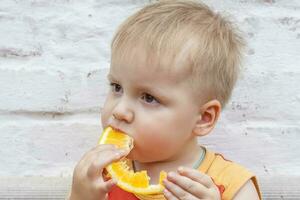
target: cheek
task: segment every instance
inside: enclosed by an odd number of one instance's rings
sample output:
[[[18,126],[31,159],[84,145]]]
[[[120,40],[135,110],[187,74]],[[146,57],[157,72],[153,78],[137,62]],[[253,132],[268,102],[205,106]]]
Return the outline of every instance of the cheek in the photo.
[[[141,161],[156,161],[160,160],[167,159],[173,151],[170,144],[173,144],[167,138],[159,132],[155,128],[151,128],[151,129],[144,130],[140,130],[138,134],[139,135],[135,135],[135,144],[137,155],[137,159]]]
[[[157,146],[166,145],[168,140],[168,136],[167,138],[166,135],[163,134],[162,130],[161,130],[154,128],[147,128],[149,129],[140,130],[138,135],[136,137],[137,142],[142,144],[151,148],[155,148]]]
[[[108,96],[104,104],[102,109],[101,110],[101,120],[102,126],[103,128],[107,126],[108,124],[109,119],[111,111],[111,106],[109,102],[110,102],[109,98]]]
[[[173,113],[166,113],[159,115],[150,118],[150,116],[146,117],[138,123],[136,123],[140,125],[136,129],[136,135],[134,136],[138,146],[144,153],[150,155],[151,153],[153,157],[158,156],[163,159],[168,157],[177,152],[182,145],[186,140],[188,136],[188,131],[187,124],[183,122],[183,117],[176,116],[175,118]]]

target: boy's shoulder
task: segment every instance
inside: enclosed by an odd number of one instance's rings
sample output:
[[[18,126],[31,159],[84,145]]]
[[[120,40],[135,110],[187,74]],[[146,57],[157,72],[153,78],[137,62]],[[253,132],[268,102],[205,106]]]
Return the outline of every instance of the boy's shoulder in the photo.
[[[258,185],[257,180],[254,174],[248,170],[248,169],[241,165],[225,158],[222,154],[211,151],[206,149],[206,155],[204,160],[199,168],[200,171],[210,176],[218,187],[224,199],[232,199],[239,190],[247,181],[252,180],[259,194],[260,193]]]

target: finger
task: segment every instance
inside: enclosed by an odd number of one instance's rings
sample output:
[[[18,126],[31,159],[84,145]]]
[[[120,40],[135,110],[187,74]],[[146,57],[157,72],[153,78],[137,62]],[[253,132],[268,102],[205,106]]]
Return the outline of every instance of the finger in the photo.
[[[214,184],[210,176],[207,175],[195,169],[183,167],[179,167],[178,169],[178,173],[183,176],[187,177],[197,182],[202,184],[203,185],[208,188],[212,187]]]
[[[207,196],[205,195],[208,191],[208,188],[207,188],[200,183],[197,182],[187,177],[186,177],[174,172],[169,172],[171,173],[168,173],[167,179],[171,182],[180,187],[186,192],[187,192],[199,198]]]
[[[94,156],[97,155],[102,154],[102,152],[109,151],[115,151],[117,153],[122,154],[120,155],[124,157],[129,154],[130,150],[128,149],[121,149],[114,145],[108,144],[104,144],[106,145],[99,145],[92,150],[91,151],[90,153],[87,157],[85,161],[95,161],[93,160],[98,159]]]
[[[115,156],[125,157],[128,153],[128,151],[123,149],[114,148],[106,147],[108,148],[96,149],[90,153],[88,157],[85,159],[85,163],[90,163],[95,161],[96,160],[101,159],[107,155],[108,153],[110,154],[112,153],[117,155]]]
[[[82,171],[86,172],[91,163],[93,162],[99,157],[98,154],[102,154],[102,152],[109,151],[117,151],[119,150],[112,145],[100,145],[96,147],[95,147],[86,153],[79,163],[78,165],[81,170]]]
[[[116,185],[117,181],[111,179],[111,180],[105,182],[98,180],[94,182],[97,189],[97,192],[98,190],[101,194],[105,194],[105,198],[106,197],[108,193],[109,193],[112,188],[112,187]]]
[[[115,145],[109,144],[100,144],[102,145],[98,145],[92,148],[91,150],[87,152],[86,157],[90,157],[88,156],[95,154],[95,152],[100,152],[108,150],[117,150],[117,147]]]
[[[171,193],[168,189],[164,189],[163,192],[164,195],[167,200],[178,200],[178,198]]]
[[[93,157],[97,151],[98,152],[109,150],[111,150],[118,149],[113,145],[109,144],[105,144],[103,145],[98,145],[87,152],[86,152],[79,163],[79,165],[81,165],[89,161],[90,159],[91,161],[91,157]]]
[[[189,193],[179,186],[171,182],[166,179],[164,180],[164,184],[167,190],[171,192],[177,199],[184,200],[196,200],[199,198],[197,198],[193,195]]]
[[[104,200],[108,200],[108,194],[106,194]]]
[[[124,158],[124,153],[115,150],[109,150],[101,152],[100,152],[94,156],[93,160],[88,163],[92,163],[88,166],[87,172],[87,176],[91,178],[93,178],[98,176],[103,173],[103,168],[110,164],[111,163],[120,160],[123,156]]]
[[[81,159],[77,164],[75,167],[74,172],[74,176],[86,176],[86,173],[88,169],[91,164],[95,159],[95,155],[99,152],[115,148],[112,146],[114,145],[99,145],[97,148],[95,147],[84,154],[84,155]]]
[[[103,191],[106,193],[108,193],[111,189],[113,186],[117,184],[117,181],[113,179],[111,179],[109,180],[105,182],[104,181],[103,187]]]
[[[104,162],[104,166],[101,165],[103,158],[109,159],[110,157],[111,159],[111,155],[114,154],[115,158],[113,161],[121,159],[121,158],[126,156],[128,153],[128,151],[121,149],[106,147],[108,148],[99,149],[96,151],[95,149],[84,161],[84,165],[86,166],[81,168],[85,169],[82,171],[86,171],[90,168],[89,167],[94,165],[97,168],[95,168],[97,171],[103,168],[108,164]],[[109,162],[111,161],[106,161]]]
[[[112,149],[117,148],[117,146],[112,144],[100,144],[96,145],[96,146],[92,148],[92,150],[103,149],[107,148]]]

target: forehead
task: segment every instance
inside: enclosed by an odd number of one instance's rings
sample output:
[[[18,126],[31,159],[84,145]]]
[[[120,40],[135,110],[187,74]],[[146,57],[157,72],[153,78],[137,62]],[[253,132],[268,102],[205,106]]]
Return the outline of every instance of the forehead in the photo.
[[[181,53],[177,55],[171,52],[153,53],[156,51],[152,51],[140,45],[136,45],[128,49],[119,50],[112,52],[110,74],[118,74],[120,73],[124,76],[134,76],[140,79],[146,80],[155,78],[156,79],[166,79],[166,81],[181,82],[188,79],[190,74],[191,74],[186,57],[185,52],[181,52]]]

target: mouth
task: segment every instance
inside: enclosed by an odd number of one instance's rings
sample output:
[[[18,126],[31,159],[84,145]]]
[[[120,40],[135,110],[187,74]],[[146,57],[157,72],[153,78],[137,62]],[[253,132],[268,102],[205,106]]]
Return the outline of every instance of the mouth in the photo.
[[[130,132],[127,132],[110,124],[107,126],[110,127],[115,131],[120,132],[124,134],[129,136],[131,139],[132,140],[130,146],[129,144],[129,149],[131,149],[132,150],[135,145],[133,144],[135,143],[133,137],[128,133]]]
[[[114,129],[114,130],[119,132],[126,133],[125,131],[119,128],[115,127],[111,125],[109,125],[110,127]]]

